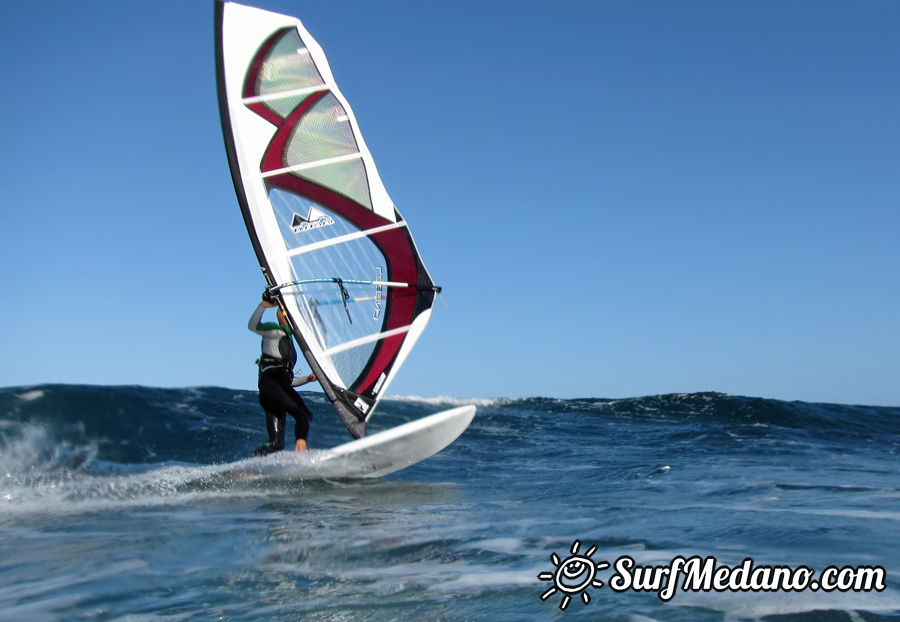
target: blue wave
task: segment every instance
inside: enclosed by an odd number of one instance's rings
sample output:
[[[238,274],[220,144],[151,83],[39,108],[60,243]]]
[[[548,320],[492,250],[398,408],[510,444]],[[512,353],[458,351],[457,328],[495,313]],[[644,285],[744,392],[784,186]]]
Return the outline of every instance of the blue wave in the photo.
[[[16,619],[120,618],[132,614],[172,615],[172,594],[184,594],[180,617],[244,619],[302,619],[361,613],[374,620],[435,618],[541,620],[553,617],[558,605],[539,599],[546,586],[535,578],[577,541],[597,546],[606,561],[626,553],[657,564],[685,554],[712,555],[734,566],[750,555],[759,562],[824,567],[830,564],[879,564],[887,568],[889,589],[880,594],[682,594],[668,607],[652,594],[617,595],[594,589],[590,608],[565,611],[605,619],[713,620],[749,617],[779,616],[790,622],[815,619],[821,609],[852,611],[861,619],[895,619],[900,609],[896,536],[898,510],[896,457],[900,451],[900,409],[791,402],[709,393],[652,396],[621,400],[540,398],[476,400],[479,410],[470,428],[449,449],[392,477],[364,482],[281,482],[215,478],[222,465],[247,456],[264,438],[264,420],[255,392],[211,387],[164,389],[135,386],[43,385],[0,389],[0,524],[6,561],[0,575],[9,589],[0,590],[0,606]],[[386,399],[371,422],[373,432],[459,404],[454,397]],[[306,392],[304,396],[315,416],[310,442],[313,447],[335,446],[350,439],[322,394]],[[147,592],[147,580],[161,589]]]
[[[44,430],[47,445],[78,447],[68,459],[76,463],[90,459],[119,464],[173,462],[210,464],[240,459],[265,439],[263,417],[255,392],[213,387],[174,389],[133,386],[46,385],[0,389],[0,450],[7,452],[28,427]],[[663,395],[614,400],[594,398],[570,399],[541,398],[474,400],[480,408],[474,428],[499,426],[520,437],[538,429],[545,435],[557,434],[583,436],[619,422],[652,424],[662,443],[690,433],[691,426],[703,426],[707,433],[751,432],[771,425],[794,437],[847,442],[864,440],[881,443],[900,443],[900,408],[790,402],[713,393]],[[371,425],[374,430],[386,428],[466,401],[454,398],[398,398],[385,399]],[[303,393],[315,416],[310,442],[316,447],[332,446],[349,440],[321,393]]]

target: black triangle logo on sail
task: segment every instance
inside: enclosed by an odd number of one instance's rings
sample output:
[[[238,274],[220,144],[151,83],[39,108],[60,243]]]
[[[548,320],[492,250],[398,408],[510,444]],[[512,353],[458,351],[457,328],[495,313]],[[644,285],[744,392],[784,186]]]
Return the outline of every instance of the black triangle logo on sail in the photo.
[[[291,228],[294,233],[299,234],[314,229],[332,225],[334,224],[334,219],[314,206],[311,206],[306,218],[295,212],[292,219]]]

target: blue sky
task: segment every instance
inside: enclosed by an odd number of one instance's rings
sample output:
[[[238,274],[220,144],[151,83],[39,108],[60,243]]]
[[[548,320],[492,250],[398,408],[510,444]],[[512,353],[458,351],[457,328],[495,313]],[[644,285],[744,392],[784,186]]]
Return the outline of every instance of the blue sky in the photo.
[[[338,83],[353,107],[389,192],[409,222],[427,266],[444,293],[426,332],[390,390],[395,395],[474,397],[621,397],[706,390],[783,399],[900,406],[900,2],[780,1],[460,2],[259,0],[255,6],[299,17],[325,50]],[[50,382],[254,388],[258,338],[245,328],[264,285],[233,193],[215,98],[212,1],[11,3],[0,22],[2,242],[0,252],[4,297],[0,337],[0,386]]]

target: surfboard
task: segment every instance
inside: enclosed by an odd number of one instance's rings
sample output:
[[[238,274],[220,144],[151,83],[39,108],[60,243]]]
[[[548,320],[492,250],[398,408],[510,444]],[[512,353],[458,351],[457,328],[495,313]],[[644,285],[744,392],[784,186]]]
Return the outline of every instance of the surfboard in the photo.
[[[475,406],[463,406],[440,412],[330,449],[296,452],[287,450],[261,457],[250,458],[228,465],[223,471],[239,474],[243,477],[255,475],[278,479],[372,478],[383,476],[411,466],[439,452],[458,438],[471,422],[476,411]]]

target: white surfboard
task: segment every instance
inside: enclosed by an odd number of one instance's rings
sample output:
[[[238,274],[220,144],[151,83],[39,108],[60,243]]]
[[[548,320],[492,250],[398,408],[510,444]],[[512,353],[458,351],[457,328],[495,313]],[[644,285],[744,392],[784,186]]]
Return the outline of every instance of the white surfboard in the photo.
[[[425,417],[330,449],[296,452],[287,450],[266,456],[249,458],[226,466],[228,471],[238,473],[243,477],[255,475],[281,479],[366,478],[380,477],[408,467],[437,453],[453,442],[468,427],[476,411],[475,406],[462,406]]]

